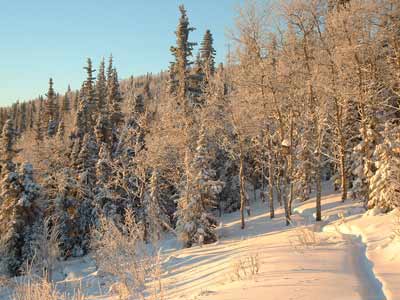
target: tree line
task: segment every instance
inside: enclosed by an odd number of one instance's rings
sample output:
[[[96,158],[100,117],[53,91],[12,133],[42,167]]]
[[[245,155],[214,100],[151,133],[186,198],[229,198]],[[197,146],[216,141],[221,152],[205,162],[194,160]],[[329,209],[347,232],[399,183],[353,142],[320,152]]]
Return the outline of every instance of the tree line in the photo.
[[[216,64],[212,33],[207,29],[199,46],[190,40],[192,28],[184,5],[179,7],[180,16],[175,33],[177,43],[170,48],[172,60],[168,71],[120,80],[111,56],[107,65],[103,60],[95,71],[90,58],[85,66],[86,78],[79,91],[67,90],[64,96],[57,94],[51,78],[47,95],[31,101],[18,103],[0,110],[1,139],[0,160],[0,271],[12,274],[18,273],[23,262],[30,259],[34,253],[32,245],[38,229],[46,218],[52,219],[46,226],[58,226],[61,257],[82,256],[90,250],[91,232],[103,216],[119,225],[124,222],[127,210],[133,212],[135,220],[140,226],[145,240],[158,240],[165,229],[175,233],[187,248],[197,243],[211,243],[217,240],[215,231],[219,216],[226,212],[240,210],[241,228],[245,230],[245,215],[251,215],[250,191],[257,200],[257,191],[274,219],[276,204],[284,207],[286,223],[290,224],[294,203],[307,200],[315,193],[316,221],[321,221],[323,212],[321,202],[323,186],[329,180],[341,194],[342,201],[353,200],[362,201],[367,208],[378,207],[386,212],[399,206],[400,152],[399,110],[400,72],[400,4],[394,0],[329,0],[289,0],[281,2],[247,1],[238,9],[234,27],[230,33],[230,45],[225,64]]]

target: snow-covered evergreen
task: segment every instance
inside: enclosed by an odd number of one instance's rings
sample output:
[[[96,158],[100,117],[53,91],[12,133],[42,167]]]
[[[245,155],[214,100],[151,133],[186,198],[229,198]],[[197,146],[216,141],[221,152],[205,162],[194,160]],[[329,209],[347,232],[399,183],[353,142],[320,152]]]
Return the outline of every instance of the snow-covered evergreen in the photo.
[[[384,139],[382,143],[377,146],[374,153],[375,159],[375,166],[376,170],[371,179],[370,186],[371,192],[368,204],[368,208],[378,207],[384,211],[389,211],[397,207],[400,207],[400,132],[397,124],[393,124],[389,122],[385,125],[384,135]]]
[[[178,206],[176,214],[177,220],[177,230],[184,245],[189,247],[195,243],[208,243],[216,241],[215,229],[217,222],[212,210],[217,207],[217,196],[222,190],[224,183],[216,179],[216,171],[211,168],[210,161],[209,147],[204,126],[200,129],[196,151],[191,161],[187,153],[186,160],[185,180],[182,186],[180,197],[178,200]]]

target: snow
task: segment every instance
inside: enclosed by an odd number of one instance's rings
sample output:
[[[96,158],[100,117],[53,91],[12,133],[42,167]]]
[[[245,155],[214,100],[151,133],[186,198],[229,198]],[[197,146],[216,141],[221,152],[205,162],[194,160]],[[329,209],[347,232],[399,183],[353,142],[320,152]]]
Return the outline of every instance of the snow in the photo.
[[[217,229],[219,240],[213,244],[203,245],[182,249],[173,234],[167,234],[161,244],[162,248],[163,270],[162,278],[166,299],[208,300],[301,299],[380,300],[384,299],[391,300],[399,299],[400,291],[400,237],[394,234],[394,226],[399,212],[383,214],[378,211],[365,211],[360,204],[349,200],[342,203],[338,194],[327,194],[322,198],[323,220],[315,225],[314,218],[315,208],[315,198],[295,205],[291,226],[285,226],[284,211],[280,208],[276,210],[276,219],[269,219],[268,203],[251,200],[252,215],[246,219],[246,228],[241,231],[239,212],[224,215]],[[72,292],[74,288],[81,286],[90,299],[102,299],[107,300],[118,299],[111,294],[115,279],[97,270],[94,262],[90,256],[64,261],[54,275],[57,285],[63,292]],[[259,269],[257,273],[241,279],[235,276],[239,260],[250,258],[258,261]],[[3,288],[3,295],[0,289],[0,299],[7,299]]]
[[[371,213],[351,217],[339,226],[339,231],[345,234],[356,236],[365,247],[365,255],[371,265],[374,275],[381,284],[383,292],[388,300],[398,299],[400,292],[400,237],[394,234],[394,227],[400,225],[395,223],[398,217],[398,211],[394,211],[388,214],[378,214],[376,210]]]

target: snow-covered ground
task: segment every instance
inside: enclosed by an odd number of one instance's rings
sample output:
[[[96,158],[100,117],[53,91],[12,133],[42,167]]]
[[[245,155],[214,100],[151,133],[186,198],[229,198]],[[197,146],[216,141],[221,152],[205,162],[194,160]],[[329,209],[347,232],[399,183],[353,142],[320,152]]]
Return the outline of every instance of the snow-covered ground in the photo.
[[[171,237],[163,241],[163,271],[162,280],[166,299],[208,300],[297,299],[380,300],[384,299],[393,300],[400,299],[400,239],[394,233],[395,222],[398,211],[387,214],[380,214],[377,210],[365,212],[359,203],[348,201],[342,204],[338,195],[332,193],[323,197],[323,221],[315,225],[314,216],[314,199],[295,205],[292,226],[286,227],[283,210],[278,207],[275,220],[269,219],[268,204],[253,200],[251,217],[247,217],[245,230],[240,230],[239,212],[226,215],[222,218],[222,225],[219,229],[220,240],[213,244],[181,249],[175,239]],[[70,291],[79,286],[93,299],[115,299],[108,293],[113,279],[97,271],[93,261],[89,256],[64,262],[60,271],[55,274],[60,290]],[[244,262],[254,262],[243,267],[237,267],[240,260]],[[251,274],[258,263],[260,269]],[[0,299],[6,298],[5,293],[0,294]],[[238,273],[242,274],[239,280]]]

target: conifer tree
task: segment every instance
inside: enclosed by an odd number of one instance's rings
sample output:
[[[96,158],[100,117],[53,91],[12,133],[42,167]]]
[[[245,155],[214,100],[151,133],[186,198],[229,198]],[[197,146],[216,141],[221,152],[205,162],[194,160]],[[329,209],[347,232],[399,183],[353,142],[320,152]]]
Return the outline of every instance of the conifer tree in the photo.
[[[17,100],[17,102],[12,104],[11,111],[12,120],[14,125],[15,135],[18,136],[19,136],[19,125],[20,113],[19,115],[20,105],[19,100]]]
[[[79,99],[79,103],[77,111],[75,118],[75,124],[72,133],[71,138],[76,139],[82,139],[84,135],[88,132],[91,123],[90,122],[91,118],[90,111],[90,107],[86,97],[85,98],[84,91],[84,86],[83,86],[79,94],[80,98]]]
[[[64,141],[65,135],[65,127],[63,119],[61,119],[59,123],[57,133],[56,135],[59,141]]]
[[[110,185],[110,180],[112,175],[112,171],[111,158],[109,151],[109,145],[105,143],[101,143],[99,149],[99,156],[96,165],[96,175],[97,181],[95,191],[95,205],[107,216],[108,212],[102,209],[107,208],[108,204],[112,201]]]
[[[36,146],[38,146],[39,147],[44,138],[44,135],[43,130],[44,130],[42,121],[43,111],[43,102],[40,102],[39,105],[40,105],[38,109],[34,127],[34,131],[35,137],[34,135]]]
[[[3,127],[1,136],[0,153],[1,162],[7,164],[11,162],[15,155],[15,151],[14,147],[15,141],[15,131],[12,119],[8,119],[5,123]]]
[[[26,102],[22,102],[20,105],[20,110],[19,115],[20,113],[19,122],[19,126],[18,124],[19,131],[21,134],[26,131],[27,125],[27,104]]]
[[[75,96],[73,102],[73,110],[75,113],[78,109],[80,96],[80,91],[76,91],[78,92],[75,92]]]
[[[114,129],[117,129],[122,125],[123,121],[122,104],[123,100],[120,92],[120,88],[116,69],[113,69],[109,79],[108,92],[108,102],[110,107],[111,119],[112,124]]]
[[[178,97],[178,106],[182,100],[184,105],[187,105],[186,98],[188,90],[189,66],[193,63],[189,60],[192,55],[193,47],[197,44],[189,41],[189,36],[190,32],[196,29],[190,26],[185,7],[181,4],[179,8],[181,16],[180,17],[176,32],[176,46],[172,46],[170,50],[175,60],[171,63],[170,70],[170,94]]]
[[[49,80],[49,87],[48,91],[46,95],[47,96],[47,100],[45,101],[45,105],[43,119],[44,117],[44,123],[46,127],[46,134],[51,137],[55,135],[57,127],[56,112],[57,114],[56,103],[56,95],[53,86],[53,81],[51,77]]]
[[[206,30],[206,32],[201,43],[200,52],[200,58],[202,63],[202,67],[204,72],[205,73],[207,78],[208,78],[214,75],[215,69],[215,56],[216,52],[213,46],[213,38],[212,34],[210,30]]]
[[[384,132],[384,141],[376,147],[374,155],[376,159],[375,165],[376,171],[371,179],[370,186],[371,191],[368,206],[369,208],[378,207],[386,212],[395,209],[396,207],[400,207],[400,131],[397,125],[391,124],[393,123],[387,121]]]
[[[62,168],[60,174],[58,174],[59,179],[56,192],[55,199],[50,199],[54,204],[54,214],[57,221],[57,225],[59,229],[59,238],[61,253],[62,257],[79,256],[83,254],[82,246],[82,233],[80,229],[81,219],[80,221],[79,207],[82,203],[79,199],[80,187],[76,178],[76,172],[70,168]]]
[[[143,203],[145,212],[144,213],[145,217],[146,235],[150,241],[155,242],[160,239],[163,228],[170,228],[169,219],[167,212],[166,207],[164,207],[162,192],[161,187],[161,182],[160,177],[157,170],[153,170],[151,174],[149,185],[149,189],[146,194],[144,198],[144,203]]]
[[[83,255],[88,251],[90,242],[90,233],[91,227],[95,224],[97,215],[94,200],[94,196],[96,180],[96,165],[98,157],[98,148],[93,133],[90,132],[85,134],[81,142],[79,138],[74,141],[71,157],[72,156],[74,160],[72,165],[74,169],[72,176],[77,176],[70,179],[75,192],[72,195],[70,190],[65,190],[62,194],[58,208],[59,214],[63,216],[67,224],[63,227],[65,243],[67,244],[64,248],[64,252],[68,255],[79,256]],[[69,236],[74,231],[76,235],[72,240]]]
[[[0,109],[0,128],[2,129],[5,123],[8,118],[6,109],[2,107]]]
[[[96,119],[95,118],[97,115],[97,111],[98,105],[96,97],[96,93],[94,85],[94,82],[95,78],[93,73],[96,71],[92,68],[92,62],[90,58],[88,58],[87,61],[87,66],[83,68],[85,69],[87,73],[87,77],[83,85],[83,89],[81,97],[81,102],[83,97],[84,101],[85,100],[87,108],[87,114],[86,119],[88,123],[89,126],[93,126]]]
[[[209,145],[207,141],[204,125],[200,129],[198,142],[194,158],[191,162],[187,153],[185,158],[186,170],[186,178],[178,203],[178,207],[176,212],[177,222],[177,230],[185,246],[189,247],[194,243],[210,243],[216,241],[216,235],[214,230],[217,223],[216,219],[211,210],[216,207],[218,194],[221,193],[224,183],[216,179],[216,171],[211,168],[210,161]]]
[[[95,168],[97,160],[98,151],[98,147],[95,139],[92,133],[87,133],[84,137],[82,142],[82,146],[78,156],[78,158],[75,164],[76,169],[79,173],[82,180],[83,184],[89,187],[94,187],[96,180],[96,173]]]
[[[34,101],[30,101],[29,104],[28,124],[29,129],[33,129],[35,124],[36,106]]]
[[[97,75],[96,87],[97,105],[98,112],[101,113],[105,108],[106,110],[107,102],[107,82],[105,74],[105,64],[104,59],[102,59],[99,67],[99,71]]]
[[[70,92],[66,92],[63,98],[63,99],[61,107],[61,113],[62,117],[63,117],[70,112],[71,108],[70,97]]]
[[[24,244],[28,237],[27,233],[30,232],[30,227],[35,220],[34,216],[38,214],[37,208],[35,202],[39,196],[39,188],[33,181],[33,173],[32,166],[24,163],[20,175],[16,170],[13,160],[15,156],[16,152],[14,148],[15,140],[15,132],[12,120],[8,119],[3,128],[0,145],[0,177],[1,175],[0,187],[0,271],[5,271],[14,276],[28,254],[23,251]]]
[[[0,139],[0,177],[9,172],[14,172],[15,168],[13,161],[16,152],[14,148],[15,142],[15,132],[12,119],[8,119],[5,123],[3,127],[2,132]],[[2,201],[0,196],[0,202]]]
[[[106,111],[104,110],[99,114],[95,127],[95,134],[98,145],[100,145],[104,143],[106,146],[107,144],[110,149],[112,138],[112,125],[109,119],[109,117]]]
[[[112,83],[113,79],[112,80],[114,66],[113,65],[113,58],[112,53],[109,58],[107,69],[107,89],[109,89],[109,88]]]
[[[30,250],[31,235],[33,234],[32,227],[40,215],[37,201],[40,195],[40,188],[33,180],[33,169],[31,164],[24,164],[20,173],[10,169],[3,173],[0,185],[0,272],[4,271],[11,275],[16,275],[23,262],[33,254]],[[12,161],[8,161],[10,165],[13,165]]]

